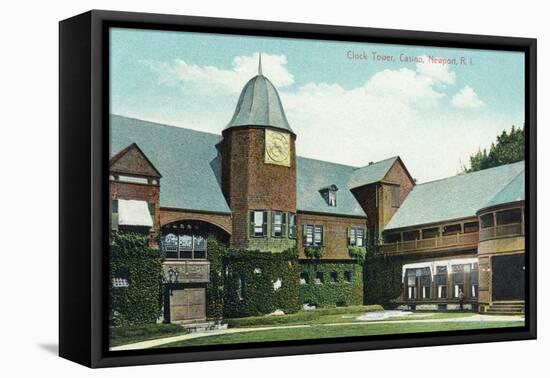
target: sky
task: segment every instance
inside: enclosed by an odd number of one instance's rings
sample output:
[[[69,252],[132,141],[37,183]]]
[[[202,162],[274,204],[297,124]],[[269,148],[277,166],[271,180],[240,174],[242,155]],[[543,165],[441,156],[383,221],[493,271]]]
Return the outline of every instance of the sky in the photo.
[[[298,39],[113,28],[110,33],[111,54],[110,59],[111,113],[176,126],[220,134],[232,117],[242,88],[258,71],[258,57],[261,52],[263,73],[278,89],[288,121],[297,136],[297,155],[355,166],[361,166],[397,155],[401,157],[413,177],[420,183],[458,174],[471,155],[479,149],[488,148],[500,132],[524,124],[524,53],[515,52]]]

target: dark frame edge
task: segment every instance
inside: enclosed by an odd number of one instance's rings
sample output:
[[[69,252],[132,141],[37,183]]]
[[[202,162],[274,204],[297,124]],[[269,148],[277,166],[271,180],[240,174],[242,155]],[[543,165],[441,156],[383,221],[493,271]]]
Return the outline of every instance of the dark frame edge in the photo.
[[[92,275],[89,246],[92,238],[90,224],[91,215],[90,196],[90,177],[88,169],[81,169],[91,163],[89,137],[91,114],[90,100],[92,79],[90,61],[93,43],[90,37],[91,11],[59,22],[59,256],[59,356],[87,366],[91,366],[90,352],[93,339],[91,332],[91,303],[92,293],[90,285]]]
[[[390,40],[401,40],[405,43],[480,48],[490,45],[497,49],[523,51],[529,56],[526,75],[526,115],[529,120],[529,166],[534,174],[529,175],[530,233],[529,251],[536,251],[536,45],[536,39],[379,29],[338,26],[243,20],[93,10],[60,22],[60,262],[60,356],[90,367],[105,367],[261,357],[431,346],[536,339],[536,257],[534,253],[529,259],[530,300],[527,305],[529,317],[528,327],[521,330],[506,330],[484,335],[419,335],[415,338],[396,338],[385,340],[328,342],[310,345],[270,346],[259,348],[247,347],[244,343],[240,349],[188,352],[182,351],[157,354],[125,355],[115,356],[105,351],[103,312],[103,276],[104,262],[101,257],[103,249],[102,222],[107,201],[103,201],[105,153],[109,149],[104,144],[105,131],[102,126],[107,119],[103,110],[106,77],[102,67],[108,57],[104,57],[104,24],[117,21],[148,25],[159,24],[193,26],[226,31],[240,34],[248,32],[263,35],[287,34],[305,38],[322,38],[335,34],[346,40],[354,36],[360,38],[383,39],[388,43],[397,43]],[[80,234],[90,243],[83,243],[78,257],[74,257],[76,236],[65,233],[76,229],[75,223],[70,222],[69,212],[75,213],[74,203],[88,206],[85,213],[90,215],[86,219],[80,214],[81,222],[89,222]],[[81,64],[88,69],[88,81],[78,91],[69,92],[68,82],[75,79],[73,73],[63,72],[68,58],[75,65]],[[80,174],[84,180],[80,186],[84,191],[66,191],[69,186],[75,184],[75,171],[69,169],[72,165],[67,157],[74,161],[88,161],[90,170]],[[70,50],[78,36],[66,37],[65,42],[63,35],[75,33],[78,28],[88,38],[85,46],[78,46],[80,54]],[[89,144],[80,150],[72,145],[70,125],[79,125],[81,122],[88,127],[71,132]],[[78,277],[78,287],[86,290],[85,300],[80,300],[82,307],[75,310],[67,307],[76,300],[76,293],[81,294],[70,280]],[[67,107],[79,107],[79,114],[71,114]],[[82,318],[72,318],[77,313],[81,314]],[[88,25],[88,30],[83,30],[82,24]]]

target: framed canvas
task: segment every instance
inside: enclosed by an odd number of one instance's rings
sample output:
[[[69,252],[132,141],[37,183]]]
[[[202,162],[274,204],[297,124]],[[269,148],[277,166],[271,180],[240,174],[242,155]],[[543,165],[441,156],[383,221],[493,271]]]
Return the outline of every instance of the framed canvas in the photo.
[[[101,11],[92,11],[60,22],[60,356],[91,367],[161,363],[533,339],[536,335],[536,39]]]

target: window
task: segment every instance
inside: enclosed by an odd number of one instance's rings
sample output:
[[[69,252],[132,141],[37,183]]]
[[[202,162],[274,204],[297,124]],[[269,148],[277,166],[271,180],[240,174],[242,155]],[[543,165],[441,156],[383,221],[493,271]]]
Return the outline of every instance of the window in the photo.
[[[162,248],[166,255],[166,258],[173,259],[206,259],[207,255],[207,242],[205,238],[201,236],[187,235],[179,235],[170,233],[163,236],[162,243]]]
[[[415,231],[411,231],[403,232],[403,241],[412,241],[420,239],[420,232],[417,230],[413,230]]]
[[[337,272],[333,271],[334,272],[330,272],[330,282],[333,283],[337,283],[338,281],[338,276]]]
[[[435,238],[439,236],[439,229],[437,228],[430,228],[428,229],[423,229],[422,232],[422,238],[425,239]]]
[[[307,273],[301,273],[300,276],[300,284],[303,285],[309,284],[309,274]]]
[[[400,186],[391,186],[390,189],[391,197],[391,201],[392,207],[399,207],[400,205]]]
[[[361,247],[365,246],[366,242],[366,229],[364,228],[349,228],[348,231],[348,244],[351,246],[357,246]]]
[[[314,238],[313,242],[314,246],[322,246],[323,244],[323,227],[321,226],[316,225],[314,228]]]
[[[129,287],[129,282],[128,278],[124,277],[114,277],[113,280],[113,287],[116,288],[125,288]]]
[[[118,200],[114,199],[112,200],[111,201],[111,229],[114,230],[118,230]]]
[[[290,213],[288,215],[289,226],[288,224],[288,237],[292,239],[295,239],[296,237],[296,226],[297,228],[296,221],[296,214]]]
[[[477,222],[469,222],[464,224],[464,233],[467,233],[478,232],[479,228],[479,223]]]
[[[316,275],[315,283],[318,285],[320,285],[324,283],[324,276],[323,272],[317,272]]]
[[[239,300],[242,301],[244,300],[244,294],[245,296],[244,289],[244,280],[242,276],[239,276],[238,278],[237,293]]]
[[[319,191],[329,207],[336,207],[337,205],[337,198],[336,194],[338,190],[338,188],[336,185],[332,184],[332,185],[322,188]]]
[[[454,225],[450,225],[444,226],[443,231],[443,235],[445,236],[449,235],[453,235],[457,234],[461,232],[461,225],[459,224],[452,224]]]
[[[119,175],[118,179],[122,182],[133,183],[144,184],[148,184],[148,179],[144,177],[127,176],[123,175]]]
[[[336,191],[332,190],[331,189],[328,193],[328,205],[332,207],[336,207]]]
[[[272,236],[275,237],[283,237],[286,233],[286,215],[288,214],[281,212],[277,211],[272,213]]]
[[[431,285],[432,281],[431,270],[429,267],[425,267],[420,269],[420,284],[422,292],[421,294],[423,299],[429,299],[431,296]]]
[[[344,274],[345,281],[349,283],[353,282],[353,275],[351,271],[345,271]]]
[[[480,217],[481,224],[481,228],[487,228],[494,227],[494,220],[493,215],[491,212],[490,214],[486,214]]]
[[[323,226],[317,225],[304,225],[304,236],[305,246],[323,246]]]
[[[521,222],[522,217],[522,213],[521,209],[511,209],[513,210],[509,210],[501,211],[496,213],[497,223],[497,225],[516,224],[522,223]]]
[[[250,211],[250,236],[255,237],[265,237],[267,234],[267,211]]]
[[[448,280],[447,271],[447,266],[437,266],[436,268],[435,283],[437,287],[437,297],[441,299],[442,298],[447,298],[447,278]]]

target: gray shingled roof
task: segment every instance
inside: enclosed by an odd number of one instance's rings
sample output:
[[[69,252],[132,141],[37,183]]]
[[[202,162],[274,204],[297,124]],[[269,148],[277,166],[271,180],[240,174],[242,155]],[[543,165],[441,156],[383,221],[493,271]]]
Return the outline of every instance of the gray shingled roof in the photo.
[[[515,177],[508,185],[494,196],[489,202],[485,204],[484,208],[501,205],[503,204],[516,202],[520,201],[525,200],[525,175],[523,171]]]
[[[227,213],[231,211],[223,195],[220,182],[221,172],[220,158],[216,146],[221,140],[221,136],[213,134],[139,120],[115,115],[111,115],[111,157],[132,143],[136,143],[162,175],[160,199],[162,207]],[[381,162],[360,168],[301,157],[297,157],[297,210],[340,215],[365,216],[365,213],[349,189],[358,186],[370,183],[382,178],[396,158],[387,159]],[[336,207],[329,207],[318,190],[333,184],[338,187]]]
[[[395,229],[475,216],[478,210],[485,207],[495,199],[499,201],[509,197],[508,190],[500,196],[500,192],[511,184],[510,191],[515,192],[521,185],[521,179],[517,178],[524,175],[524,161],[467,174],[455,176],[422,184],[416,185],[387,225],[385,230]]]
[[[115,154],[132,143],[136,143],[162,175],[160,190],[160,205],[163,207],[194,210],[230,213],[230,209],[221,190],[220,181],[221,164],[216,146],[221,140],[221,136],[213,134],[176,127],[167,126],[135,119],[111,115],[111,157]]]
[[[349,183],[349,187],[353,188],[377,182],[383,180],[385,176],[390,169],[398,158],[399,157],[395,156],[381,161],[370,164],[366,166],[354,169]]]
[[[350,178],[356,168],[349,166],[317,160],[301,157],[297,157],[296,163],[297,169],[297,204],[298,210],[302,211],[317,212],[338,215],[344,215],[365,216],[365,213],[349,189],[349,184]],[[319,190],[334,184],[338,187],[336,203],[336,207],[330,207],[322,196]]]
[[[288,122],[280,99],[277,91],[273,84],[264,75],[258,75],[249,80],[243,89],[239,98],[234,115],[226,128],[252,125],[257,126],[271,126],[293,132]]]

